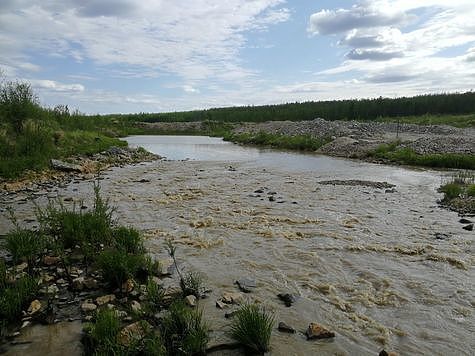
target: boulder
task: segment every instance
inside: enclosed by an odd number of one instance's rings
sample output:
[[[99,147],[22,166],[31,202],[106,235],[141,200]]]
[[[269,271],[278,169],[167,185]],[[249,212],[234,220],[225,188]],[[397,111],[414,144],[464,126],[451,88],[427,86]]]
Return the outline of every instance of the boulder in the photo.
[[[329,330],[321,325],[317,323],[310,323],[308,328],[306,332],[307,340],[318,339],[331,338],[335,337],[335,333]]]
[[[84,287],[85,278],[83,277],[76,277],[78,278],[74,278],[72,282],[72,286],[73,290],[79,291],[83,290],[85,286]]]
[[[131,310],[136,313],[137,313],[141,312],[142,308],[140,303],[139,302],[134,300],[133,302],[132,300],[131,306]]]

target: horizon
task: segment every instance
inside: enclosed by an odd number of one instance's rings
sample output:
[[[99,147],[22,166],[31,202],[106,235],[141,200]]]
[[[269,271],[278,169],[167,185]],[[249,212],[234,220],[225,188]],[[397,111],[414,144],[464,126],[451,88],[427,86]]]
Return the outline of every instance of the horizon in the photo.
[[[321,1],[312,5],[308,1],[258,0],[235,0],[225,3],[213,0],[171,2],[158,0],[144,5],[136,0],[104,1],[86,1],[70,0],[60,3],[46,1],[39,5],[30,0],[20,2],[6,1],[0,4],[0,49],[3,55],[0,61],[0,69],[9,80],[29,81],[45,107],[63,104],[87,114],[163,113],[243,106],[277,105],[297,102],[409,97],[421,95],[472,92],[475,75],[475,29],[471,20],[475,15],[475,8],[470,0],[454,0],[448,5],[442,0],[409,1],[405,0]]]

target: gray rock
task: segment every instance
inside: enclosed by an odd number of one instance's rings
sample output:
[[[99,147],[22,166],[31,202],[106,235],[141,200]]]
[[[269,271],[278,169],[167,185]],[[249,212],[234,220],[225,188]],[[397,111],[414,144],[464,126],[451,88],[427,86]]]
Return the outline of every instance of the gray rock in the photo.
[[[463,218],[462,217],[459,221],[460,223],[465,224],[471,224],[472,222],[473,221]]]
[[[278,330],[282,332],[289,333],[295,333],[296,331],[295,329],[284,322],[280,321],[278,325]]]
[[[287,307],[290,307],[292,304],[298,300],[298,296],[288,293],[281,293],[277,295],[279,299],[283,301]]]
[[[249,293],[253,291],[257,286],[256,281],[252,279],[248,278],[244,278],[237,280],[235,283],[238,285],[239,289],[245,293]]]
[[[473,231],[474,225],[473,223],[462,227],[463,229],[469,231]]]
[[[78,165],[72,164],[58,160],[54,159],[51,159],[50,163],[52,168],[60,171],[71,172],[81,172],[82,170],[80,166]]]

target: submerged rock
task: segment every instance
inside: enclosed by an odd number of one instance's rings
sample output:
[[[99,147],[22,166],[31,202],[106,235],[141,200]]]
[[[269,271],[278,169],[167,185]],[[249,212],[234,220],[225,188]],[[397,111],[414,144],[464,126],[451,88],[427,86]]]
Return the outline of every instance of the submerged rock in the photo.
[[[227,292],[223,292],[222,296],[220,301],[227,304],[242,304],[244,301],[244,296],[240,293]]]
[[[295,333],[296,331],[295,329],[284,322],[280,321],[278,325],[278,330],[282,332],[289,333]]]
[[[306,332],[307,340],[318,339],[331,338],[335,337],[335,333],[329,330],[321,325],[317,323],[310,323],[308,328]]]
[[[462,227],[463,229],[469,231],[473,231],[474,225],[473,223]]]
[[[293,303],[297,301],[298,297],[298,296],[288,293],[281,293],[277,295],[279,299],[283,301],[287,307],[290,307]]]
[[[248,278],[244,278],[237,280],[235,283],[238,285],[239,289],[245,293],[249,293],[253,291],[257,286],[256,281],[252,279]]]
[[[460,223],[465,224],[471,224],[472,222],[473,221],[463,218],[462,217],[459,221]]]

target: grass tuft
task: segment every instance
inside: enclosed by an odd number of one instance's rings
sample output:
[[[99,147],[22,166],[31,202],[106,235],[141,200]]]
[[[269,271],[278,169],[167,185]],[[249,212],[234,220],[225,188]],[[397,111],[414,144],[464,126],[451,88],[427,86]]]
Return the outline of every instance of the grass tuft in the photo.
[[[6,234],[6,249],[11,254],[15,264],[22,260],[27,261],[30,268],[34,266],[36,258],[42,251],[45,246],[45,241],[42,235],[34,231],[18,228]]]
[[[231,327],[231,336],[240,343],[250,350],[260,353],[266,353],[269,349],[270,339],[274,323],[274,316],[263,308],[255,304],[246,304],[238,312]]]

